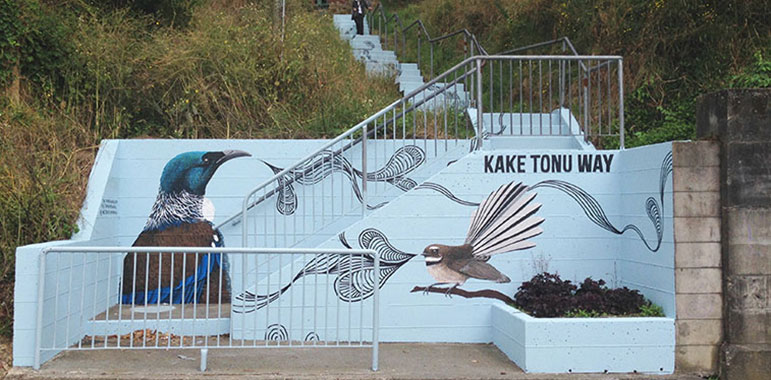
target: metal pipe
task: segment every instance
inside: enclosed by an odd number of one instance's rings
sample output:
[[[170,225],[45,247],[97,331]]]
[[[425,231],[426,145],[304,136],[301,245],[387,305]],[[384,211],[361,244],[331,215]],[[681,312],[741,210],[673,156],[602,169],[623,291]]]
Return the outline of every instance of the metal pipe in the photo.
[[[478,58],[476,61],[476,70],[477,76],[476,80],[477,86],[477,139],[477,149],[481,149],[483,142],[483,118],[482,114],[483,110],[482,100],[482,59]]]
[[[433,79],[434,73],[433,65],[434,63],[433,57],[434,55],[434,45],[432,41],[430,44],[430,74],[429,79]]]
[[[624,99],[623,76],[623,59],[619,58],[617,62],[618,62],[618,82],[619,90],[618,88],[619,98],[619,124],[620,132],[619,130],[620,138],[620,148],[625,150],[625,126],[624,122],[625,118],[624,111]]]
[[[366,123],[363,127],[362,142],[362,161],[361,165],[362,169],[362,218],[366,217],[366,211],[368,203],[368,189],[367,191],[368,183],[367,156],[367,143],[368,129]]]
[[[379,333],[380,323],[379,319],[380,301],[380,286],[381,288],[379,272],[380,274],[380,257],[379,252],[372,250],[374,261],[373,270],[375,274],[373,277],[374,282],[373,295],[373,321],[372,352],[372,371],[378,371],[379,357]]]

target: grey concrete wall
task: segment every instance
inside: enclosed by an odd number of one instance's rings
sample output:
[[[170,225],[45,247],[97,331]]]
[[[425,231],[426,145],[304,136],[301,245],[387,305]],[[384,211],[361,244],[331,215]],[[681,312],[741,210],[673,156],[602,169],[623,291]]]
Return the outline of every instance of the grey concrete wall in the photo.
[[[697,111],[697,134],[699,138],[716,139],[720,146],[720,168],[721,227],[720,231],[722,238],[724,341],[722,351],[721,372],[726,379],[767,379],[771,368],[771,111],[771,89],[725,90],[703,96]]]
[[[673,142],[673,179],[675,246],[675,286],[677,310],[676,315],[676,368],[678,372],[708,375],[718,372],[719,347],[722,340],[722,316],[723,294],[722,288],[720,210],[720,173],[719,146],[715,141]]]

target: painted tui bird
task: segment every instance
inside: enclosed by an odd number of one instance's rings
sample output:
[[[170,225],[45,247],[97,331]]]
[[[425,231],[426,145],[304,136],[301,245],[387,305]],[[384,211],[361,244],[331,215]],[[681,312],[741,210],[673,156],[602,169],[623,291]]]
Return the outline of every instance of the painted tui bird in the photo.
[[[188,152],[177,155],[166,164],[161,176],[159,193],[146,224],[132,246],[138,247],[157,246],[201,247],[223,247],[223,236],[204,215],[208,200],[204,198],[206,187],[215,172],[223,163],[234,158],[252,156],[246,152],[237,150],[226,150],[221,152]],[[123,269],[122,304],[149,305],[161,303],[180,303],[205,302],[216,303],[221,300],[229,302],[227,268],[221,254],[141,253],[130,253],[124,258]]]

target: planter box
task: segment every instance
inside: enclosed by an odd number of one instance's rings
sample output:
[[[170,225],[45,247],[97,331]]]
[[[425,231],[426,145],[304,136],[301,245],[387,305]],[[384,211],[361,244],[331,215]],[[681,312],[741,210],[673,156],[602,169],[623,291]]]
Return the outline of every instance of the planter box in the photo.
[[[493,343],[526,372],[542,373],[593,372],[628,372],[670,374],[674,371],[675,329],[674,318],[631,317],[625,318],[534,318],[510,306],[494,304],[492,308]]]

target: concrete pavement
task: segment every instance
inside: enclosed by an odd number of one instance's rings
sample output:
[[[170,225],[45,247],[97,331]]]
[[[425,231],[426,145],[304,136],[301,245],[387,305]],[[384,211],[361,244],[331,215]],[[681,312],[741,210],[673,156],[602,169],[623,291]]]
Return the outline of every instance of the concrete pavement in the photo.
[[[370,370],[371,352],[370,348],[323,348],[209,349],[208,371],[199,372],[199,350],[116,350],[72,351],[61,354],[41,367],[40,371],[24,368],[12,368],[6,379],[190,379],[281,379],[285,378],[306,379],[607,379],[667,379],[696,380],[700,377],[685,375],[666,376],[631,374],[526,374],[491,344],[454,344],[390,343],[381,345],[380,369],[377,373]]]

